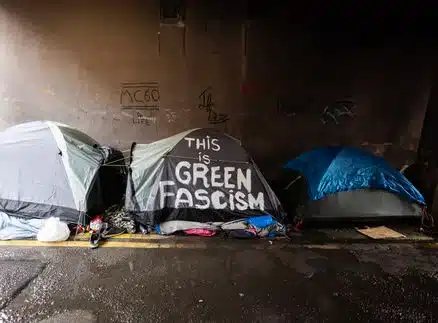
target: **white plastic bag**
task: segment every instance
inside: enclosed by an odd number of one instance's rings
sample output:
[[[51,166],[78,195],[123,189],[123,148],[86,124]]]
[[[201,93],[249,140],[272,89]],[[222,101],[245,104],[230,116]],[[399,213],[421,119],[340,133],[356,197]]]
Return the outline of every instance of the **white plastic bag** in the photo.
[[[51,241],[64,241],[68,239],[70,234],[70,231],[67,224],[63,222],[61,222],[59,218],[52,217],[46,220],[45,220],[42,226],[37,235],[38,241],[53,242]]]

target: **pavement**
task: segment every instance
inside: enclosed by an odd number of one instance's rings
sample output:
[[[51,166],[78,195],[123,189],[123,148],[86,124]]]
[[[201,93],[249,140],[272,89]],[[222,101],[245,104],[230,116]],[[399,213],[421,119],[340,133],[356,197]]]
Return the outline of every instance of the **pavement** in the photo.
[[[435,322],[438,315],[438,246],[434,241],[400,242],[341,242],[329,241],[314,243],[295,243],[286,239],[270,240],[239,240],[192,237],[144,240],[131,237],[128,241],[114,240],[107,242],[107,246],[93,250],[79,246],[56,247],[35,242],[31,245],[2,245],[0,252],[0,322],[238,322]],[[126,242],[139,247],[120,246]],[[77,244],[86,241],[72,241]]]

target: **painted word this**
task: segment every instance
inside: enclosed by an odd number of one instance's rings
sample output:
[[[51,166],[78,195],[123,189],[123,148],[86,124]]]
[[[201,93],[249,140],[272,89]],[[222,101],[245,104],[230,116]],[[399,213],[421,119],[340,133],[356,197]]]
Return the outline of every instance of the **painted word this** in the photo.
[[[203,153],[210,150],[217,152],[222,150],[218,139],[207,136],[204,138],[184,138],[187,142],[188,147],[195,149],[198,153],[197,162],[182,161],[178,162],[175,168],[174,180],[161,181],[159,184],[160,202],[160,208],[167,207],[170,200],[174,208],[219,209],[217,210],[226,209],[244,211],[248,209],[255,209],[264,211],[264,196],[263,192],[259,192],[255,195],[252,191],[252,171],[250,167],[244,168],[233,166],[228,166],[210,165],[211,160],[209,155]]]
[[[211,161],[210,156],[205,152],[212,151],[217,152],[221,150],[221,146],[219,144],[219,140],[216,138],[212,138],[209,136],[204,137],[206,138],[194,138],[186,137],[183,139],[187,141],[188,148],[193,148],[198,151],[198,157],[197,155],[198,160],[203,162],[208,165]]]

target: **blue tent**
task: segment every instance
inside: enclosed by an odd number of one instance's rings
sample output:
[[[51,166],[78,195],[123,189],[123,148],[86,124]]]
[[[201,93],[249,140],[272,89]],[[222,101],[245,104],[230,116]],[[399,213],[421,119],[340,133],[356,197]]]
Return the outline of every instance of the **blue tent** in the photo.
[[[419,209],[425,205],[425,201],[422,195],[404,175],[390,166],[384,159],[361,149],[345,147],[324,147],[305,153],[285,164],[284,168],[300,172],[305,178],[308,190],[309,200],[319,203],[318,211],[325,212],[322,208],[337,206],[330,212],[333,214],[341,212],[347,214],[349,209],[366,209],[365,213],[373,214],[380,213],[403,215],[414,213],[419,216]],[[408,210],[412,210],[412,204],[417,205],[414,211],[406,211],[406,207],[401,207],[402,201],[406,201],[411,205]],[[390,203],[392,207],[392,212],[386,209]],[[318,202],[323,200],[328,201],[328,205]],[[378,192],[379,195],[373,195],[369,192]],[[395,198],[399,199],[395,204]],[[357,200],[359,192],[361,194]]]
[[[334,193],[359,189],[382,189],[405,197],[420,204],[426,204],[422,195],[410,182],[403,174],[393,168],[382,158],[360,149],[347,147],[323,147],[302,154],[295,159],[288,162],[284,167],[301,172],[306,179],[309,190],[309,195],[312,200],[317,200]]]

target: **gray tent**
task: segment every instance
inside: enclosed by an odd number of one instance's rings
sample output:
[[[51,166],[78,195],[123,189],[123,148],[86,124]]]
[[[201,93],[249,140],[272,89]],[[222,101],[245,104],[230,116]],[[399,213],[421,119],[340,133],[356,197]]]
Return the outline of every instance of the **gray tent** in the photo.
[[[103,164],[105,157],[99,149],[99,144],[87,135],[69,126],[49,121],[37,121],[14,126],[0,133],[0,211],[13,216],[29,218],[44,218],[55,216],[66,222],[75,223],[84,223],[86,214],[91,208],[96,207],[101,203],[101,194],[96,189],[95,184],[99,168]]]
[[[306,219],[320,220],[325,220],[336,219],[336,220],[348,218],[353,219],[368,219],[415,218],[420,218],[423,213],[423,209],[421,205],[415,202],[410,201],[393,193],[383,190],[362,189],[362,190],[345,191],[330,195],[319,200],[308,202],[305,212]]]
[[[191,221],[204,223],[211,222],[224,222],[269,214],[281,222],[284,220],[284,214],[278,199],[249,155],[237,139],[212,129],[193,129],[147,145],[133,145],[125,204],[126,210],[135,220],[144,225],[149,226],[172,220]]]

